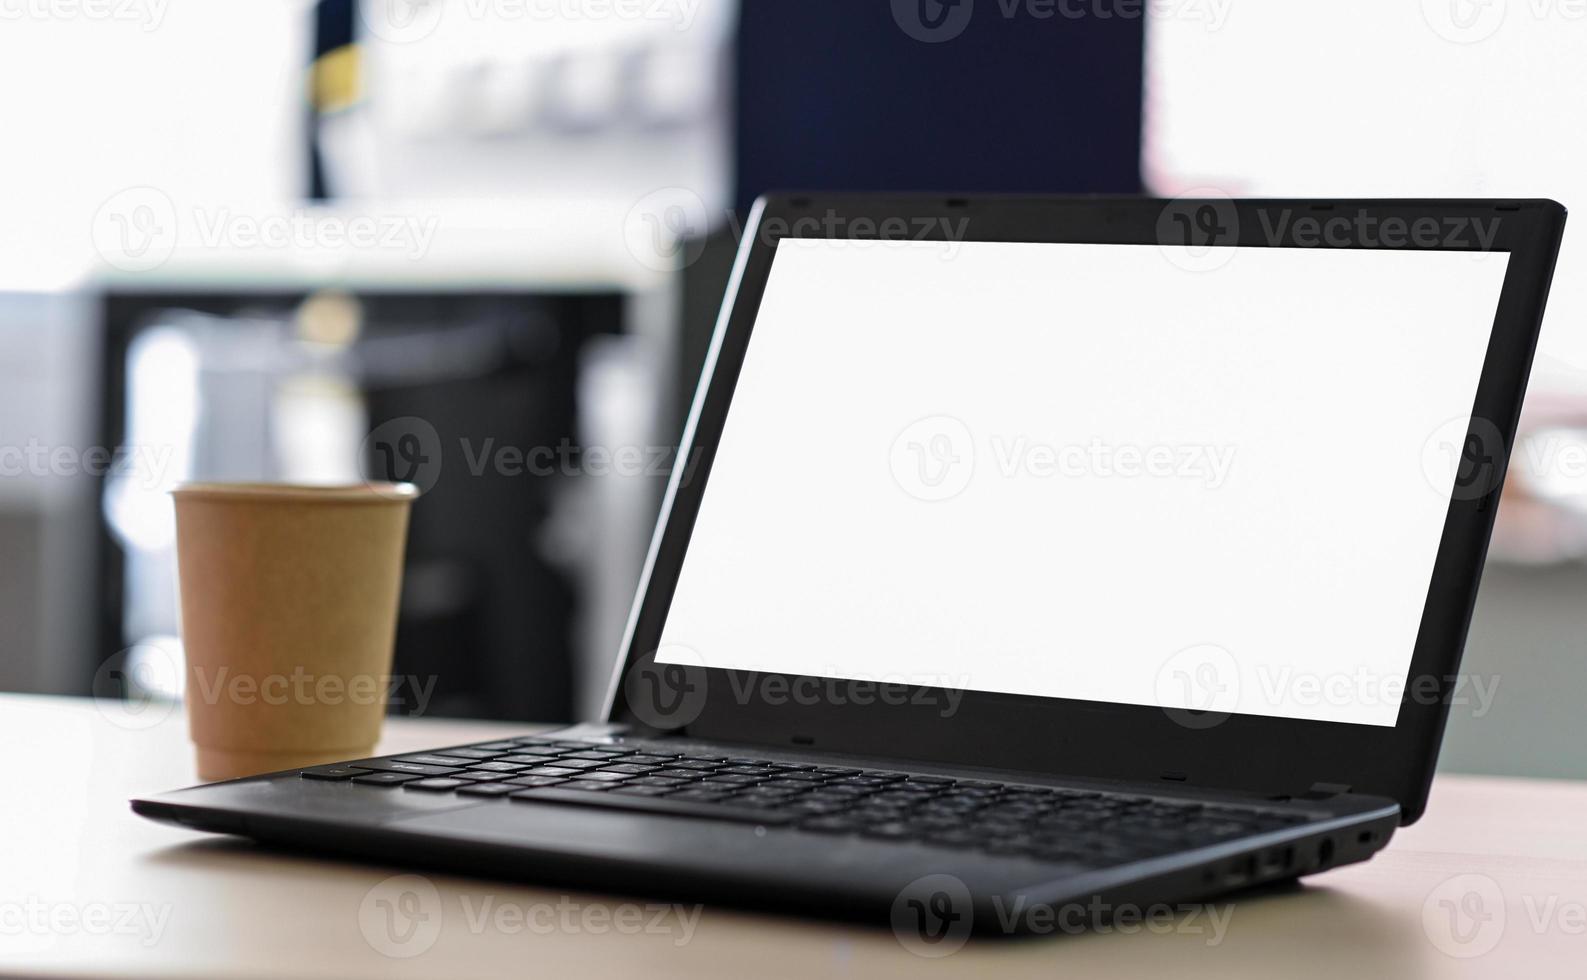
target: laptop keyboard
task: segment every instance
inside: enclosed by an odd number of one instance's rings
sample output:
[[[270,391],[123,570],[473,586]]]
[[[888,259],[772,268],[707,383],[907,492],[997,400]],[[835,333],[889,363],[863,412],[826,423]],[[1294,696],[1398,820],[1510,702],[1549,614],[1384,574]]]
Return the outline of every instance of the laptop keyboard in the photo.
[[[1307,818],[1290,813],[976,779],[732,757],[641,742],[605,744],[531,736],[431,752],[304,769],[301,777],[468,797],[571,804],[790,827],[813,833],[907,842],[1097,866],[1177,852],[1301,823]]]

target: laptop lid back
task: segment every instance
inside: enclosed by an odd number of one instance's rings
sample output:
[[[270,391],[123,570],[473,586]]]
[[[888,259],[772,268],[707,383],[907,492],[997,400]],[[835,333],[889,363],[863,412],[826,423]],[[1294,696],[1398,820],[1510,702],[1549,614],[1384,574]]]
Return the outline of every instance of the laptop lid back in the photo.
[[[830,197],[765,199],[747,232],[644,579],[612,699],[613,718],[692,735],[1063,774],[1149,779],[1297,795],[1325,782],[1398,798],[1411,818],[1421,810],[1451,692],[1564,216],[1553,202],[1145,201]]]

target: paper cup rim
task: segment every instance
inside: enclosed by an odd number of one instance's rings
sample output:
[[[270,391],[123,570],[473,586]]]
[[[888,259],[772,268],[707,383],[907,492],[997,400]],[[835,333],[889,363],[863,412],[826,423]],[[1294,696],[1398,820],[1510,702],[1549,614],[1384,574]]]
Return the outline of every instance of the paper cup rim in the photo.
[[[413,484],[373,481],[368,483],[319,485],[311,484],[262,483],[186,483],[171,489],[170,494],[175,498],[268,501],[358,503],[400,503],[412,501],[420,496],[420,489]]]

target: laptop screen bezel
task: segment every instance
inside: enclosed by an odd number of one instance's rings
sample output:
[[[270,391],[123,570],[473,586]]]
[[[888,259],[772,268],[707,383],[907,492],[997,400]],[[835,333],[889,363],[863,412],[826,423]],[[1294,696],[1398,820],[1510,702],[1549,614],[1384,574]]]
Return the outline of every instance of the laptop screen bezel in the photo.
[[[1241,247],[1470,249],[1443,236],[1404,236],[1391,244],[1370,229],[1448,226],[1457,221],[1496,221],[1490,248],[1510,255],[1473,408],[1470,438],[1482,440],[1483,472],[1462,473],[1476,490],[1452,495],[1428,590],[1397,725],[1388,727],[1250,715],[1196,717],[1155,707],[981,692],[957,692],[956,711],[944,718],[944,692],[913,688],[864,703],[755,698],[741,692],[788,689],[801,678],[700,668],[704,691],[739,691],[735,697],[705,697],[681,731],[694,738],[1081,777],[1173,782],[1274,795],[1300,795],[1323,783],[1399,800],[1406,823],[1420,816],[1427,796],[1520,410],[1566,212],[1554,201],[1206,200],[832,195],[762,197],[744,226],[739,252],[680,452],[652,543],[607,703],[609,720],[644,725],[627,703],[624,680],[651,666],[774,258],[781,238],[857,238],[1117,244],[1206,244]],[[1293,217],[1346,218],[1323,237]],[[1181,214],[1211,216],[1214,240],[1195,240],[1204,223],[1169,219]]]

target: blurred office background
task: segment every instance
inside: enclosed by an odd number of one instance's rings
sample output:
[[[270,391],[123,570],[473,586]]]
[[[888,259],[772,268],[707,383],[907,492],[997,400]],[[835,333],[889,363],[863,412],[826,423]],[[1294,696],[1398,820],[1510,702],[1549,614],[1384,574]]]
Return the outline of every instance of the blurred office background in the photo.
[[[134,0],[114,5],[20,4],[0,35],[0,133],[0,625],[0,690],[88,694],[109,666],[156,687],[178,649],[168,488],[186,479],[415,480],[429,492],[413,521],[396,670],[441,678],[429,713],[528,720],[584,718],[597,712],[745,209],[759,192],[788,188],[1335,196],[1553,196],[1569,205],[1587,198],[1587,23],[1567,6],[1237,2],[1042,4],[962,0],[284,0],[247,4]],[[1587,249],[1567,235],[1531,391],[1526,423],[1465,662],[1493,696],[1455,706],[1443,764],[1464,771],[1587,776],[1578,692],[1587,682]]]

